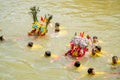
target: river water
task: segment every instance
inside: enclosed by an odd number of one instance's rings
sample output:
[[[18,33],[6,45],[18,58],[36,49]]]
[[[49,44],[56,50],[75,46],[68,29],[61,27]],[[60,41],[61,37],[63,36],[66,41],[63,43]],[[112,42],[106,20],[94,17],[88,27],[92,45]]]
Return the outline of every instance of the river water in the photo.
[[[4,35],[4,36],[6,40],[5,42],[0,42],[0,80],[55,80],[73,80],[77,78],[80,79],[81,76],[87,73],[87,69],[90,67],[94,67],[96,71],[109,73],[114,72],[120,72],[120,66],[113,66],[109,65],[109,61],[110,61],[112,56],[115,55],[120,56],[119,52],[120,48],[120,42],[119,44],[120,38],[120,0],[0,0],[0,29],[2,29],[2,31],[0,31],[0,35]],[[63,57],[63,58],[52,63],[49,62],[53,59],[51,58],[46,58],[42,56],[46,50],[51,50],[52,54],[59,55],[59,56],[64,54],[68,49],[66,45],[70,42],[72,37],[74,36],[74,32],[84,32],[92,36],[96,35],[102,42],[100,45],[102,46],[102,50],[107,51],[105,52],[109,55],[103,57],[95,58],[91,58],[82,60],[81,62],[84,67],[82,70],[78,71],[70,67],[71,68],[64,68],[64,66],[68,65],[71,61]],[[33,21],[32,18],[31,14],[29,14],[30,10],[29,8],[33,6],[36,6],[40,8],[40,12],[38,13],[38,17],[43,16],[48,13],[53,15],[53,19],[51,22],[56,23],[54,22],[59,22],[61,25],[61,34],[55,34],[54,32],[54,28],[49,27],[49,30],[45,37],[40,38],[36,40],[32,37],[28,37],[27,34],[31,29],[31,25]],[[87,76],[83,77],[83,80],[120,80],[120,76],[118,75],[99,75],[97,76]],[[33,41],[35,45],[40,45],[44,48],[36,49],[30,49],[26,47],[26,46],[29,41]]]

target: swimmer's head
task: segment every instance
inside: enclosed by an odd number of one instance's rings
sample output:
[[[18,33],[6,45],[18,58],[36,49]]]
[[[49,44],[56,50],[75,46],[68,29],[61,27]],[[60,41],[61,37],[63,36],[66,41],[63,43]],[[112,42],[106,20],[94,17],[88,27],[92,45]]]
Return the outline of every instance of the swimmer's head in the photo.
[[[0,41],[4,41],[3,35],[1,36],[0,37]]]
[[[113,64],[117,64],[118,58],[117,56],[113,56],[112,58],[112,62]]]
[[[92,38],[88,35],[85,37],[88,39]]]
[[[93,39],[98,39],[98,37],[97,36],[93,36]]]
[[[45,51],[44,57],[45,56],[46,57],[50,57],[51,56],[51,52],[49,51]]]
[[[97,43],[98,41],[98,37],[97,36],[93,36],[93,43]]]
[[[55,27],[59,27],[60,25],[60,24],[56,22],[55,25]]]
[[[59,23],[55,23],[55,32],[59,32],[61,30],[59,28],[60,24]]]
[[[27,44],[28,47],[33,47],[33,42],[28,42],[28,46]]]
[[[96,53],[97,52],[101,52],[101,46],[95,46]]]
[[[95,73],[94,68],[89,68],[87,72],[89,73],[87,74],[91,74],[94,75]]]
[[[74,64],[75,67],[80,67],[81,63],[78,61],[77,60]]]

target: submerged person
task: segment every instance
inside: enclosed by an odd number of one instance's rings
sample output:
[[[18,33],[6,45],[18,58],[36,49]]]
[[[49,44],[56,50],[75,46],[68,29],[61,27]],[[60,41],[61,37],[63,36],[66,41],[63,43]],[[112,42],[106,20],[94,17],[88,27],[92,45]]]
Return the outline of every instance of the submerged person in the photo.
[[[94,68],[88,68],[87,73],[88,74],[81,76],[83,77],[91,75],[92,77],[92,75],[96,75],[105,74],[105,72],[96,72]]]
[[[97,36],[93,36],[93,42],[92,40],[93,44],[97,44],[98,42],[98,37]]]
[[[28,42],[27,46],[31,48],[32,46],[33,48],[33,42]]]
[[[0,36],[0,41],[5,41],[4,37],[2,36],[4,35]]]
[[[51,53],[51,51],[45,51],[44,56],[45,57],[57,58],[58,56],[54,54]]]
[[[101,40],[99,40],[97,36],[93,36],[92,41],[92,47],[96,46],[102,43],[104,42]]]
[[[95,73],[94,68],[89,68],[87,72],[87,73],[91,75],[95,75]]]
[[[74,66],[74,69],[78,70],[78,71],[82,69],[83,68],[82,64],[78,61],[75,61],[75,62],[71,64],[64,67],[65,68],[72,67],[73,68]]]
[[[104,72],[96,72],[94,68],[89,68],[87,71],[88,75],[101,75],[106,73]]]
[[[36,44],[35,44],[32,42],[28,42],[27,47],[31,48],[33,50],[44,48],[40,45]]]
[[[79,78],[79,79],[78,78],[73,80],[77,80],[80,80],[85,77],[89,77],[96,76],[105,75],[106,78],[110,76],[111,75],[119,75],[120,73],[120,72],[106,73],[108,72],[99,72],[94,70],[96,69],[92,68],[88,68],[87,73],[88,74],[84,74],[80,77]]]
[[[60,30],[59,26],[61,25],[59,23],[55,23],[55,32],[59,32]]]
[[[78,61],[75,61],[73,65],[74,69],[78,71],[81,71],[83,68],[82,64]]]
[[[92,50],[91,56],[101,57],[100,56],[102,55],[101,48],[102,50],[101,46],[95,46]]]
[[[117,56],[113,56],[112,59],[111,65],[112,64],[113,65],[120,64],[120,61]]]
[[[81,68],[81,63],[78,61],[77,60],[74,64],[75,67],[77,68]]]
[[[44,56],[47,57],[51,57],[51,52],[49,51],[45,51],[45,52]]]

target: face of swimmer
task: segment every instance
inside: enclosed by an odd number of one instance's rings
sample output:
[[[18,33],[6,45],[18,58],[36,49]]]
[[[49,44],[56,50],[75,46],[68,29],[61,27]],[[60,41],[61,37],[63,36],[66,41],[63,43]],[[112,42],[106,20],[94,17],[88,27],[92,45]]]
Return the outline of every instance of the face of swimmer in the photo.
[[[94,54],[101,52],[101,47],[99,46],[94,46],[96,47],[92,49],[92,55],[96,55]]]
[[[101,46],[95,46],[95,50],[94,48],[95,52],[96,53],[102,52],[101,51]]]
[[[117,64],[118,58],[117,56],[113,56],[112,58],[112,62],[113,64]]]
[[[93,38],[93,43],[97,43],[98,42],[98,38],[99,37],[95,36]]]

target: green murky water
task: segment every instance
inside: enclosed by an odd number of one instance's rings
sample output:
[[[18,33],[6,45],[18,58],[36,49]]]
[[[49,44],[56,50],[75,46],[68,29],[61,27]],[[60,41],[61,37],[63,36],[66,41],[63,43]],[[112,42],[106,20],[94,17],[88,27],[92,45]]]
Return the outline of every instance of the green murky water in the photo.
[[[5,42],[0,43],[0,80],[55,80],[73,80],[77,78],[79,78],[84,74],[86,74],[87,69],[90,67],[94,67],[96,71],[103,71],[107,73],[114,72],[120,72],[120,66],[116,66],[113,70],[111,67],[108,63],[113,55],[116,55],[120,57],[119,51],[120,49],[120,0],[0,0],[0,27],[3,31],[0,31],[0,35],[4,35],[4,37],[8,40]],[[43,55],[46,50],[50,50],[53,54],[59,55],[63,55],[67,50],[66,44],[68,44],[76,31],[78,33],[83,31],[92,36],[97,35],[103,42],[101,45],[103,50],[107,52],[110,55],[98,58],[91,58],[88,60],[84,60],[80,62],[86,67],[81,71],[77,71],[73,69],[64,69],[63,67],[70,63],[70,61],[64,58],[53,63],[50,63],[51,58],[45,58],[40,56]],[[49,31],[47,35],[44,37],[36,40],[35,41],[33,37],[28,37],[27,34],[31,29],[32,20],[32,16],[27,12],[31,11],[28,9],[33,6],[37,6],[40,7],[40,12],[37,17],[43,16],[48,13],[53,15],[53,19],[52,21],[53,23],[58,22],[61,24],[62,28],[61,32],[63,33],[59,35],[54,34],[54,29],[49,27]],[[83,80],[119,80],[120,76],[119,75],[111,76],[111,75],[107,78],[105,78],[105,75],[98,75],[100,76],[88,77],[84,77]],[[36,43],[44,47],[41,49],[32,50],[27,48],[26,46],[29,41],[33,41],[35,45]]]

